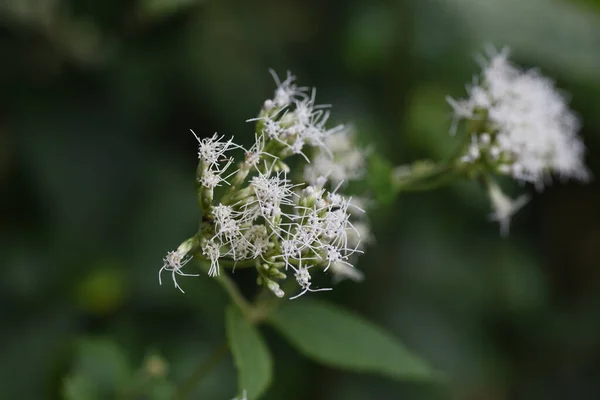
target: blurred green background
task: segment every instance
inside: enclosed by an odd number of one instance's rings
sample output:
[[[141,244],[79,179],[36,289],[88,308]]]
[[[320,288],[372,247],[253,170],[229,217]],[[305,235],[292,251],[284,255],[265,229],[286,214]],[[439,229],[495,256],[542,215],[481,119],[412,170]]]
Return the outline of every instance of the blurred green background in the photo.
[[[452,150],[454,140],[447,134],[451,116],[444,96],[460,97],[477,68],[473,56],[487,44],[512,47],[514,60],[527,67],[538,67],[572,95],[572,107],[581,116],[590,169],[600,176],[600,1],[516,0],[292,1],[142,0],[114,1],[77,0],[0,0],[0,186],[2,190],[0,229],[0,399],[62,399],[64,379],[76,365],[85,364],[100,379],[113,379],[121,370],[153,369],[166,383],[180,381],[223,340],[223,309],[227,299],[217,284],[206,277],[181,279],[186,295],[156,280],[163,256],[195,231],[198,216],[193,185],[197,146],[189,127],[205,136],[217,131],[250,142],[254,128],[244,120],[253,117],[275,87],[266,69],[293,70],[302,85],[317,86],[319,102],[334,104],[334,121],[354,120],[365,143],[397,165],[425,157],[440,158]],[[336,301],[385,326],[420,355],[452,378],[445,388],[331,370],[301,358],[269,328],[264,329],[275,357],[276,380],[264,399],[600,399],[600,191],[597,184],[556,183],[541,193],[515,185],[513,192],[533,191],[533,200],[515,219],[510,237],[501,239],[498,226],[487,221],[489,206],[484,191],[468,181],[433,193],[406,195],[372,213],[376,242],[358,264],[367,277],[363,283],[343,282],[332,292],[313,295]],[[230,399],[236,392],[235,371],[230,357],[198,386],[197,399]],[[250,294],[256,276],[242,270],[234,277]],[[167,365],[148,364],[148,354],[158,354]]]

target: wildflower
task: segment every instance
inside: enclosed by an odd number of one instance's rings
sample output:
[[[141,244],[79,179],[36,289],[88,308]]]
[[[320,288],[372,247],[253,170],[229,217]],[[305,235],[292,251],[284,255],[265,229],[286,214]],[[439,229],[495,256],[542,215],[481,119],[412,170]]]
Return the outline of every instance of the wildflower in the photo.
[[[361,219],[364,211],[348,197],[343,195],[343,182],[361,177],[365,162],[363,152],[354,145],[351,132],[341,125],[328,129],[329,105],[317,105],[315,89],[309,96],[306,88],[297,86],[293,75],[289,74],[283,82],[274,74],[277,87],[273,99],[266,100],[258,117],[248,120],[256,123],[254,142],[248,150],[221,135],[201,139],[197,137],[199,162],[197,173],[197,190],[203,215],[198,235],[194,239],[198,257],[210,264],[208,276],[219,276],[221,266],[255,267],[258,274],[258,282],[280,298],[285,294],[276,280],[287,279],[285,271],[291,270],[301,290],[294,298],[307,293],[331,289],[313,289],[311,274],[320,271],[339,271],[342,265],[351,269],[358,254],[362,253],[361,232],[367,232]],[[169,253],[161,270],[171,271],[174,275],[183,275],[181,269],[189,260],[186,252]],[[245,153],[234,172],[229,172],[235,162],[229,151],[240,149]],[[291,171],[285,160],[299,154],[300,171]],[[214,190],[217,186],[226,186],[222,194]],[[311,173],[314,177],[308,178],[310,163],[315,165]],[[329,184],[336,186],[332,191],[325,188]]]
[[[163,265],[159,271],[159,284],[162,285],[162,272],[167,271],[172,273],[172,279],[175,287],[183,293],[185,293],[176,280],[176,276],[198,276],[198,274],[193,274],[183,273],[182,268],[193,258],[189,254],[195,246],[195,240],[193,238],[184,242],[178,247],[176,251],[169,251],[163,260]]]
[[[293,188],[298,185],[293,185],[287,177],[285,172],[280,172],[272,176],[260,173],[251,179],[250,186],[254,191],[256,202],[258,206],[256,209],[258,213],[268,221],[272,221],[273,218],[281,215],[281,206],[286,205],[290,206],[293,205],[292,197],[294,196]]]
[[[472,139],[462,160],[464,163],[487,162],[495,167],[496,172],[511,176],[516,180],[530,182],[541,188],[553,172],[562,178],[588,179],[589,174],[583,160],[585,148],[577,133],[580,125],[577,118],[569,108],[567,100],[555,87],[551,80],[543,76],[536,70],[521,70],[508,61],[509,50],[505,49],[499,52],[488,52],[489,59],[482,60],[482,73],[467,90],[469,97],[461,100],[447,99],[454,111],[455,121],[467,119],[478,123],[476,131],[468,132]]]
[[[278,107],[284,107],[290,104],[295,100],[305,98],[307,88],[303,87],[298,87],[295,83],[296,77],[292,75],[290,71],[288,71],[285,80],[281,81],[277,75],[273,70],[269,70],[277,85],[273,100],[268,104],[272,104]]]
[[[248,168],[257,167],[264,156],[269,156],[273,160],[277,160],[277,157],[265,151],[266,141],[264,135],[255,134],[255,142],[250,149],[246,151],[246,156],[245,163]]]
[[[205,240],[201,246],[203,255],[209,260],[210,260],[211,264],[208,274],[210,276],[218,276],[220,273],[219,264],[219,260],[221,256],[220,247],[217,243],[212,240]]]
[[[366,163],[365,151],[356,146],[354,142],[353,132],[348,129],[343,129],[326,137],[323,143],[323,149],[317,152],[311,163],[306,165],[304,169],[304,179],[314,185],[320,177],[327,177],[330,182],[334,185],[338,185],[343,182],[348,182],[364,178]]]
[[[211,137],[200,140],[193,130],[190,130],[195,137],[199,144],[198,156],[200,160],[206,163],[209,167],[209,168],[219,164],[223,159],[226,152],[235,148],[241,148],[241,146],[234,144],[232,138],[227,141],[222,141],[224,135],[220,137],[216,133]]]
[[[352,280],[356,282],[360,282],[364,280],[364,274],[360,271],[348,263],[343,263],[335,262],[330,265],[330,270],[333,274],[334,283],[337,283],[344,279],[348,279]]]
[[[308,291],[312,292],[325,291],[333,290],[330,288],[311,289],[311,276],[309,272],[307,267],[300,267],[296,270],[295,277],[302,290],[303,288],[302,292],[290,298],[292,300],[297,298],[303,295]]]

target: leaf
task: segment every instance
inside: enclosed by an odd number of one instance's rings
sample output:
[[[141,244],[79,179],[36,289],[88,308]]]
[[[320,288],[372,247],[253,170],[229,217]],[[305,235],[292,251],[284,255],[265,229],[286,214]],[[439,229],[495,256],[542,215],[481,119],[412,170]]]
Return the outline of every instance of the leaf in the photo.
[[[319,301],[309,300],[292,302],[281,308],[270,318],[270,322],[302,353],[310,358],[329,366],[358,371],[379,373],[395,379],[434,380],[440,377],[426,363],[412,353],[400,342],[390,334],[359,316],[337,306]]]
[[[200,0],[142,0],[140,4],[140,8],[143,15],[149,18],[166,18],[177,12],[190,7],[195,4],[200,3]]]
[[[240,394],[245,390],[249,400],[256,399],[267,389],[271,381],[272,373],[272,361],[269,351],[256,327],[249,323],[236,307],[230,306],[226,312],[226,323],[227,335],[230,346],[238,372],[238,387]]]
[[[109,340],[99,339],[86,339],[79,342],[76,349],[76,360],[71,374],[66,378],[63,389],[65,398],[72,400],[90,400],[114,397],[119,390],[126,384],[131,377],[132,373],[125,357],[118,346]]]
[[[479,46],[482,41],[500,46],[507,45],[514,49],[516,54],[561,71],[566,77],[573,76],[593,82],[598,82],[597,72],[600,67],[600,52],[597,51],[600,32],[600,17],[597,13],[591,12],[591,8],[574,2],[542,0],[506,0],[502,1],[492,0],[440,0],[438,6],[447,8],[450,13],[460,18],[458,22],[471,40]],[[540,10],[543,10],[543,17],[540,17]]]

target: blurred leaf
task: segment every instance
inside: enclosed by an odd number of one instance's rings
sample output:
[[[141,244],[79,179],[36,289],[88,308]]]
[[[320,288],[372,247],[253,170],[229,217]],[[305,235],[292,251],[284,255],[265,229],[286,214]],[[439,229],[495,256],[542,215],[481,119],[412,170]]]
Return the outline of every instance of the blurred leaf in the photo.
[[[147,394],[149,400],[163,400],[172,399],[175,387],[167,378],[169,367],[167,362],[163,357],[156,353],[152,352],[147,355],[142,365],[142,370],[136,376],[129,388],[128,393]]]
[[[112,266],[111,263],[104,263],[92,271],[78,284],[76,292],[77,301],[82,309],[92,314],[99,315],[105,315],[111,313],[122,304],[125,292],[125,285],[122,270]]]
[[[462,27],[468,31],[473,43],[480,47],[482,43],[491,43],[497,46],[507,45],[514,48],[515,53],[560,70],[566,75],[573,75],[598,83],[597,71],[600,67],[600,54],[597,50],[600,44],[600,15],[593,12],[591,7],[566,1],[546,0],[530,0],[526,1],[516,0],[440,0],[437,6],[449,9],[452,14],[460,16]],[[430,5],[432,9],[436,6]]]
[[[95,395],[96,391],[95,385],[93,381],[87,377],[81,374],[79,374],[69,377],[67,377],[64,383],[64,395],[65,399],[70,400],[92,400],[96,399]]]
[[[66,378],[64,385],[64,396],[70,400],[85,400],[115,398],[120,389],[128,382],[132,373],[125,357],[114,342],[103,339],[84,339],[77,344],[74,367],[70,376]]]
[[[238,389],[240,393],[245,390],[250,400],[259,398],[270,385],[272,373],[272,363],[270,354],[258,330],[246,320],[237,308],[230,306],[226,312],[226,326],[228,339],[238,372]]]
[[[291,302],[279,309],[271,319],[272,324],[293,344],[305,355],[315,360],[331,366],[352,370],[379,373],[397,379],[436,380],[436,374],[425,362],[414,355],[399,341],[391,335],[368,321],[337,306],[319,301],[310,300]]]
[[[351,67],[358,70],[376,70],[383,67],[387,58],[389,58],[394,45],[395,31],[398,16],[391,14],[387,8],[373,6],[373,7],[360,8],[350,20],[344,49],[346,60]]]
[[[445,95],[450,92],[442,87],[428,85],[424,85],[417,88],[411,97],[409,109],[407,113],[408,120],[406,132],[406,136],[411,145],[427,152],[430,157],[437,159],[442,159],[448,156],[461,142],[450,134],[451,118],[451,109],[445,100]]]
[[[148,399],[153,400],[169,400],[173,398],[174,389],[174,385],[170,382],[166,381],[156,381],[151,383],[150,387],[148,390]]]
[[[140,6],[143,15],[152,18],[166,18],[186,7],[187,7],[204,0],[142,0]]]

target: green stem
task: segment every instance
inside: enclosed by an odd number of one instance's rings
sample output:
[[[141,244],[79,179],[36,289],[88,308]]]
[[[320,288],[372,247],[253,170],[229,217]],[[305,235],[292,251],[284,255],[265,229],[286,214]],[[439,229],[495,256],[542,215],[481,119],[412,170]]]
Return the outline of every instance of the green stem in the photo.
[[[224,273],[214,277],[217,281],[225,290],[234,303],[238,306],[244,316],[249,320],[253,319],[254,311],[253,307],[248,300],[244,297],[235,284],[225,273]],[[202,262],[200,264],[203,270],[208,271],[207,264]]]
[[[457,171],[450,168],[440,171],[436,171],[436,173],[427,175],[428,176],[417,177],[420,179],[409,180],[408,183],[403,183],[398,187],[398,191],[422,191],[435,189],[448,184],[458,177]]]
[[[184,400],[190,398],[198,384],[227,354],[228,352],[228,346],[226,341],[216,348],[213,351],[205,361],[199,365],[193,373],[185,380],[182,383],[176,390],[173,397],[173,400]]]
[[[469,134],[465,134],[461,142],[456,148],[452,154],[443,161],[429,170],[423,173],[417,173],[407,177],[396,184],[396,189],[398,192],[405,191],[421,191],[434,189],[448,184],[460,176],[462,172],[457,160],[465,151],[469,144],[471,137]],[[485,126],[485,119],[474,121],[466,128],[467,132],[480,132]]]
[[[456,170],[452,164],[445,163],[435,166],[430,170],[423,173],[417,173],[403,179],[395,185],[397,192],[408,191],[416,191],[433,189],[448,183],[450,181],[457,177]]]

